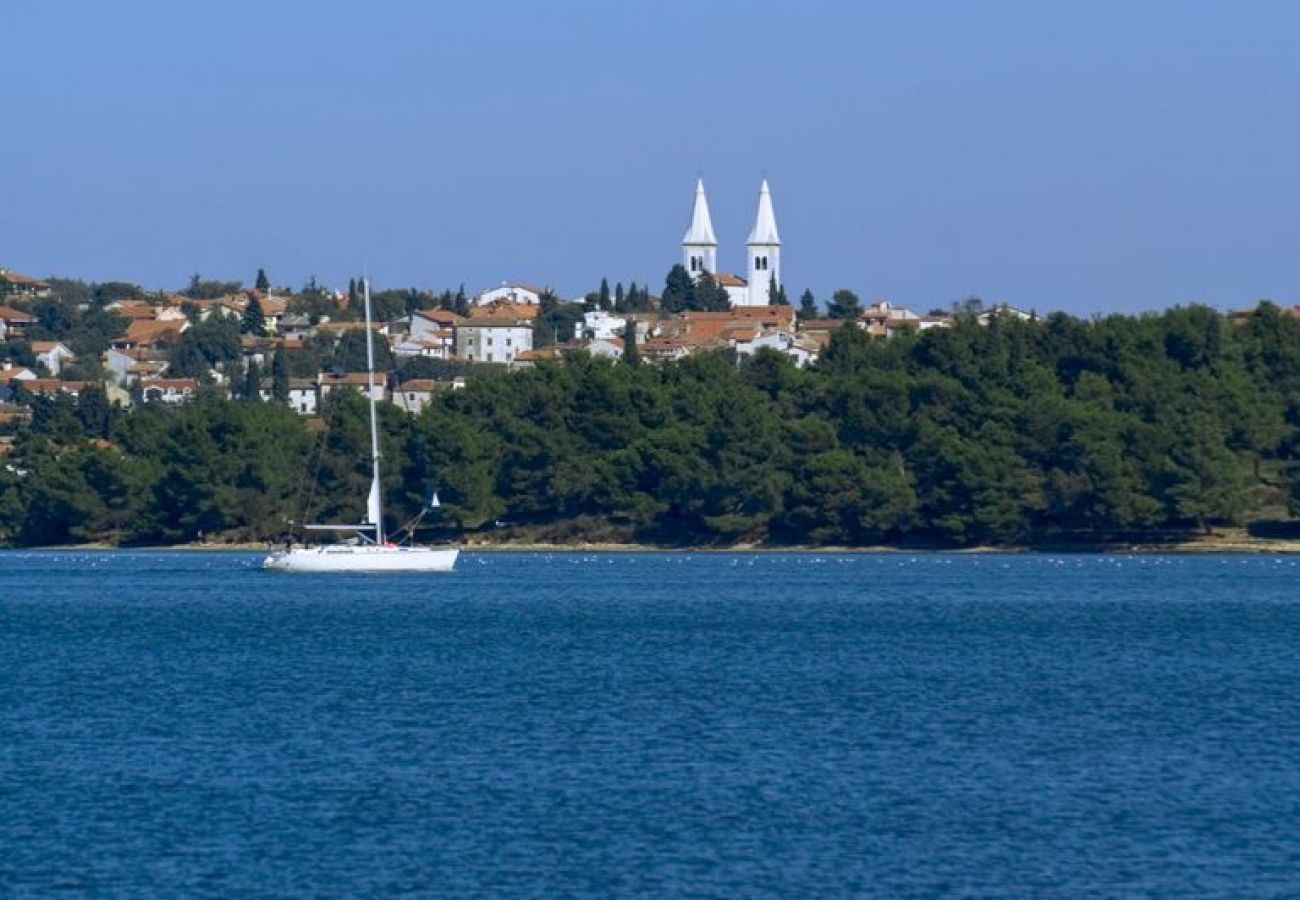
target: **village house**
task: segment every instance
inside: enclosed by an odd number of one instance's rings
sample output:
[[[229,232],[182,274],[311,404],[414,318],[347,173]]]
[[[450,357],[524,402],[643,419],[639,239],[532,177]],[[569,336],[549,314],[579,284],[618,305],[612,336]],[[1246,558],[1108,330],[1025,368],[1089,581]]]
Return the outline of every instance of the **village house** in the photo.
[[[189,321],[182,316],[181,320],[136,319],[131,322],[124,335],[111,341],[111,345],[114,349],[125,350],[133,349],[163,351],[177,343],[181,334],[189,328]]]
[[[111,376],[114,383],[124,387],[143,378],[159,377],[166,370],[168,363],[165,353],[149,349],[119,349],[110,347],[104,354],[102,360],[104,368]]]
[[[165,304],[150,303],[145,301],[133,299],[114,302],[105,307],[105,309],[132,322],[139,321],[180,322],[185,321],[187,317],[184,311],[180,306]]]
[[[11,307],[0,305],[0,340],[11,340],[22,337],[30,326],[35,322],[35,317],[25,312]]]
[[[323,404],[324,400],[332,390],[343,388],[350,388],[355,390],[363,396],[367,396],[367,387],[373,383],[372,397],[377,401],[383,401],[386,396],[386,383],[384,377],[376,372],[373,376],[365,372],[351,372],[349,373],[319,373],[316,383],[318,387],[319,402]]]
[[[65,394],[75,399],[84,389],[100,387],[98,383],[90,381],[67,381],[54,378],[32,378],[21,381],[22,388],[31,394],[43,396],[51,396],[57,394]]]
[[[27,380],[39,377],[30,369],[16,364],[10,360],[4,360],[0,362],[0,384],[4,384],[17,380]]]
[[[56,341],[32,341],[30,347],[38,363],[43,364],[52,376],[58,377],[64,363],[75,359],[75,354],[63,343]]]
[[[198,390],[198,383],[195,379],[187,378],[168,379],[163,378],[136,381],[132,391],[132,402],[137,403],[152,403],[157,402],[174,404],[186,402],[194,397]]]
[[[454,313],[444,310],[425,310],[413,312],[405,321],[405,333],[391,344],[395,355],[401,357],[418,357],[440,359],[451,359],[455,353],[455,326],[462,319]]]
[[[547,360],[555,360],[561,357],[560,347],[547,347],[520,352],[516,354],[510,365],[512,370],[533,368],[537,362]]]
[[[584,346],[585,351],[594,357],[610,359],[617,361],[622,360],[625,350],[624,340],[617,337],[606,337],[587,342]]]
[[[1006,303],[999,303],[980,313],[977,317],[979,324],[987,326],[994,316],[1006,316],[1021,321],[1034,321],[1037,317],[1035,312],[1018,308]]]
[[[627,321],[625,317],[612,314],[605,310],[597,309],[588,311],[584,315],[583,320],[574,324],[574,338],[580,340],[592,340],[622,336],[626,328]]]
[[[50,285],[46,282],[17,272],[11,269],[0,267],[0,298],[37,299],[47,297],[51,294]]]
[[[502,282],[499,286],[482,291],[474,299],[473,304],[478,307],[503,301],[518,305],[538,305],[547,289],[527,284]]]
[[[464,381],[461,377],[458,384],[454,381],[440,381],[433,379],[409,379],[398,386],[394,392],[392,399],[393,403],[408,413],[417,414],[429,404],[436,393],[442,392],[464,386]]]
[[[318,408],[318,386],[312,379],[292,378],[288,381],[286,404],[296,412],[302,415],[316,415]],[[264,377],[259,381],[259,396],[263,402],[274,402],[274,378]]]
[[[648,362],[667,362],[681,359],[691,354],[691,348],[683,339],[674,337],[651,337],[638,344],[638,351],[641,358]]]
[[[455,354],[457,358],[472,362],[511,363],[518,353],[533,349],[533,325],[531,320],[524,318],[484,318],[464,318],[455,328]]]
[[[739,356],[752,355],[762,349],[768,349],[790,357],[797,367],[802,368],[816,360],[821,349],[816,341],[785,331],[772,331],[764,333],[753,331],[733,333],[732,340],[732,347]]]

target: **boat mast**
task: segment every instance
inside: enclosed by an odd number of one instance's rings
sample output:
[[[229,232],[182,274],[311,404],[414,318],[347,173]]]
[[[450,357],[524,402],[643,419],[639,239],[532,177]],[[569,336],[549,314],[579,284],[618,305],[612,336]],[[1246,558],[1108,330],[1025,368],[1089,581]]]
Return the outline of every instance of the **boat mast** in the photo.
[[[376,401],[374,395],[374,361],[373,338],[371,324],[371,304],[369,278],[362,278],[363,286],[367,363],[367,394],[369,402],[370,427],[372,450],[372,480],[371,493],[368,503],[368,510],[374,519],[375,541],[377,545],[384,545],[385,539],[382,510],[382,487],[380,467],[380,451]]]

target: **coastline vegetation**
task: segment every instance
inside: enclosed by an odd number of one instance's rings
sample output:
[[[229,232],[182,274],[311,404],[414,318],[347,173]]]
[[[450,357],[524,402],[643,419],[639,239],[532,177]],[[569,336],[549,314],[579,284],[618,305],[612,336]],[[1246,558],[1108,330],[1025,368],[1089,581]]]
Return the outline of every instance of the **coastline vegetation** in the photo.
[[[676,546],[789,545],[968,547],[1150,541],[1224,525],[1284,520],[1300,507],[1300,320],[1267,303],[1238,323],[1202,306],[1178,307],[1157,315],[1079,319],[1060,314],[1029,322],[996,313],[984,325],[967,312],[953,326],[878,341],[849,323],[838,330],[816,364],[803,371],[771,351],[739,359],[720,352],[655,366],[574,357],[521,371],[476,370],[466,389],[440,393],[418,416],[382,405],[387,504],[398,515],[415,515],[431,486],[443,499],[439,529],[445,536],[520,535],[551,543],[624,541]],[[118,410],[91,388],[76,402],[60,396],[32,398],[33,415],[0,463],[0,542],[15,546],[99,542],[126,545],[275,540],[304,521],[359,521],[369,471],[365,403],[355,392],[333,391],[320,420],[304,419],[282,404],[201,394],[191,403]]]

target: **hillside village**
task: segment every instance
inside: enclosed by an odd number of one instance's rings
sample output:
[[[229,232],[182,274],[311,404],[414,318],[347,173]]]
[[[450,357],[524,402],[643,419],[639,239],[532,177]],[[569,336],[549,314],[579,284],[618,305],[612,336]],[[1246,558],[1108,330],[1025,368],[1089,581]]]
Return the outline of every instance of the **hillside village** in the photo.
[[[51,337],[36,308],[54,295],[50,283],[9,270],[0,270],[0,402],[22,407],[22,396],[62,393],[74,398],[88,386],[103,387],[111,402],[126,406],[144,402],[182,403],[202,388],[239,396],[250,371],[265,373],[258,386],[263,400],[281,399],[303,415],[315,414],[328,391],[341,386],[364,387],[366,372],[329,369],[289,378],[277,398],[272,371],[277,355],[304,356],[309,347],[322,360],[334,359],[343,338],[364,328],[343,292],[332,292],[336,315],[309,315],[300,296],[250,288],[207,300],[169,292],[108,302],[101,308],[120,323],[97,360],[83,359],[68,340]],[[846,322],[843,318],[799,317],[790,305],[738,306],[725,311],[621,312],[601,307],[599,299],[583,298],[566,305],[577,312],[569,332],[544,345],[536,339],[539,319],[551,296],[545,289],[523,284],[503,284],[472,297],[463,315],[435,305],[371,324],[376,339],[388,347],[393,372],[439,370],[408,364],[421,359],[459,365],[441,367],[446,376],[379,379],[384,398],[416,413],[434,392],[462,386],[479,365],[515,370],[580,352],[621,362],[632,352],[647,363],[680,359],[701,352],[725,350],[743,356],[765,348],[790,356],[799,367],[814,362],[834,330]],[[214,361],[203,373],[176,375],[176,359],[191,332],[216,320],[240,329],[238,358]],[[903,330],[946,326],[947,316],[924,316],[882,301],[866,306],[848,321],[882,340]]]
[[[823,310],[806,291],[797,309],[786,298],[780,266],[780,244],[769,186],[762,183],[754,228],[746,245],[748,275],[734,275],[717,269],[717,243],[702,182],[697,184],[689,226],[681,244],[681,263],[671,270],[661,297],[635,285],[608,286],[565,302],[543,286],[505,282],[468,297],[463,292],[391,291],[378,293],[372,327],[383,366],[376,393],[411,413],[419,412],[436,392],[456,389],[485,368],[515,370],[581,353],[618,362],[658,363],[721,350],[742,358],[765,349],[788,356],[801,368],[815,362],[834,330],[849,322],[876,338],[951,325],[950,314],[924,314],[881,300],[863,306],[851,292],[841,290]],[[195,279],[188,290],[149,292],[132,285],[97,286],[36,277],[0,267],[0,429],[30,415],[33,396],[63,395],[74,400],[88,388],[103,389],[109,402],[125,408],[142,403],[184,403],[201,390],[285,403],[304,416],[316,415],[330,391],[343,387],[366,389],[359,281],[353,280],[346,291],[323,288],[313,280],[301,290],[274,289],[261,270],[255,287]]]

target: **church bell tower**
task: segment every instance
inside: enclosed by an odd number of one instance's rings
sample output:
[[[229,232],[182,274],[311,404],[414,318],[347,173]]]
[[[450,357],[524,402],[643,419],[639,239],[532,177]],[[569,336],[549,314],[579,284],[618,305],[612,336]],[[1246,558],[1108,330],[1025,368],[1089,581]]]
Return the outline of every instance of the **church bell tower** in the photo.
[[[709,208],[702,180],[698,179],[696,187],[692,217],[689,227],[682,241],[683,255],[683,265],[692,278],[698,278],[702,272],[716,273],[716,262],[717,242],[712,226]]]
[[[780,261],[780,240],[776,225],[769,184],[765,178],[761,185],[757,212],[754,225],[747,242],[748,264],[747,306],[765,306],[771,304],[770,289],[773,283],[778,289],[782,283]]]

